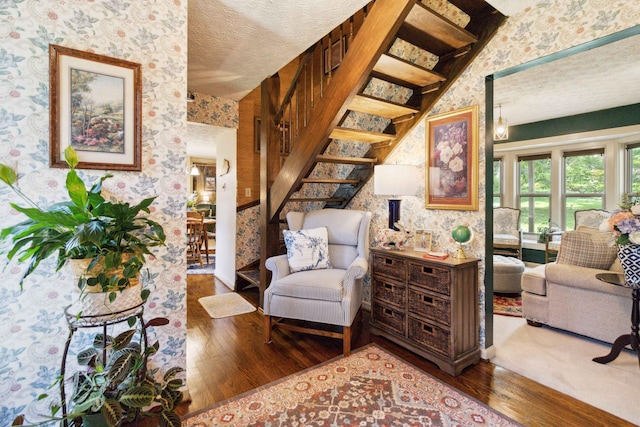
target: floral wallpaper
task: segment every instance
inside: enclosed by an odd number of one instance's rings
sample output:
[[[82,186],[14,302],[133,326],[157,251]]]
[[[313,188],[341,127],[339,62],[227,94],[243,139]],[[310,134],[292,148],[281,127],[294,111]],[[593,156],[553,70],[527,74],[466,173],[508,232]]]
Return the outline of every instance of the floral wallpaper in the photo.
[[[194,102],[187,104],[187,121],[231,128],[238,128],[238,102],[223,98],[197,93],[193,93],[194,97]]]
[[[451,111],[478,104],[480,109],[479,116],[479,211],[428,210],[424,208],[425,133],[424,121],[418,125],[398,146],[386,162],[391,163],[419,165],[422,174],[416,197],[409,197],[402,201],[400,217],[414,228],[435,230],[434,243],[441,250],[454,251],[455,243],[448,232],[456,225],[467,224],[475,230],[475,240],[464,249],[468,255],[481,258],[480,273],[480,288],[481,346],[485,346],[484,290],[485,218],[486,195],[485,190],[485,76],[601,37],[640,24],[640,4],[636,2],[592,0],[583,0],[570,2],[542,0],[537,5],[509,18],[494,38],[430,112],[429,116]],[[367,210],[373,212],[372,231],[386,227],[388,207],[385,198],[373,196],[373,184],[371,180],[352,202],[350,208]],[[417,55],[413,47],[397,45],[395,49],[397,54],[406,58]],[[366,282],[365,299],[370,302],[370,285]],[[445,2],[431,1],[431,6],[436,7]],[[428,58],[422,61],[412,58],[414,62],[429,63]]]
[[[167,317],[171,324],[150,330],[150,341],[159,340],[160,350],[152,361],[161,371],[173,366],[186,366],[186,272],[183,221],[187,193],[185,176],[186,90],[187,2],[182,0],[150,0],[143,2],[76,0],[10,0],[0,2],[0,161],[18,169],[20,189],[37,203],[44,206],[66,199],[64,188],[66,169],[49,169],[49,90],[48,47],[50,43],[142,63],[142,173],[116,172],[105,183],[106,190],[114,197],[135,202],[145,197],[158,196],[152,207],[152,218],[163,225],[167,234],[167,246],[156,251],[156,257],[147,263],[151,276],[146,285],[151,291],[144,318]],[[0,310],[0,425],[10,425],[15,416],[22,413],[36,421],[38,413],[48,413],[49,400],[36,403],[37,396],[46,392],[58,374],[68,330],[62,310],[75,298],[72,284],[66,271],[55,273],[53,262],[46,262],[27,279],[23,293],[18,284],[24,266],[1,257]],[[4,186],[0,186],[0,229],[22,219],[6,202],[19,200]],[[67,372],[71,372],[76,350],[85,347],[96,330],[82,330],[73,337]],[[81,170],[81,177],[90,184],[103,175],[103,171]]]

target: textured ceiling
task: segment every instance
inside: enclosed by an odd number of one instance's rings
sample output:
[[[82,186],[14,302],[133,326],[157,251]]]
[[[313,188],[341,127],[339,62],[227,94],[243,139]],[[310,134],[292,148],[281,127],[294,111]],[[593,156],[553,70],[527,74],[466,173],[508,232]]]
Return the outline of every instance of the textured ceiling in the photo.
[[[267,77],[277,71],[366,4],[368,0],[190,0],[188,4],[188,90],[230,99],[238,100],[255,88]]]
[[[534,122],[632,104],[640,103],[640,92],[637,88],[640,81],[640,34],[612,43],[541,65],[495,80],[494,87],[494,105],[502,105],[502,116],[512,125]]]

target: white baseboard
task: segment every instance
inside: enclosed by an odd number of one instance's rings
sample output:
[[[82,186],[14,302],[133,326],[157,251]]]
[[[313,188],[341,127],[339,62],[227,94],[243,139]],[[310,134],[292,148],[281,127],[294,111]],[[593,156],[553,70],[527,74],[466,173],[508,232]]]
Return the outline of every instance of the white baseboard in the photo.
[[[481,349],[480,357],[484,360],[490,360],[496,356],[496,352],[495,345],[494,347],[493,345],[489,347],[484,349]]]

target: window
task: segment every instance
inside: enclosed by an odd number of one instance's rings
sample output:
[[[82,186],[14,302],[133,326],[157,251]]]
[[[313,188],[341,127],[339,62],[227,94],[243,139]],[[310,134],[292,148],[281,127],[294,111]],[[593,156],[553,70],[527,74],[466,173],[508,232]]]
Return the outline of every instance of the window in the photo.
[[[605,175],[604,148],[585,151],[567,152],[563,153],[563,162],[564,180],[563,197],[564,229],[569,230],[575,228],[575,218],[574,214],[576,210],[593,209],[602,209],[604,205]]]
[[[625,191],[632,199],[636,199],[640,198],[640,143],[635,144],[631,144],[626,147],[626,161],[627,165],[625,179],[626,177],[625,187]]]
[[[524,156],[518,158],[519,179],[518,182],[518,203],[521,211],[520,222],[521,229],[526,232],[535,232],[548,225],[550,216],[551,182],[551,154],[544,154],[536,156]]]
[[[493,164],[493,207],[500,207],[502,204],[503,187],[502,182],[503,169],[502,168],[503,162],[501,158],[495,158]]]

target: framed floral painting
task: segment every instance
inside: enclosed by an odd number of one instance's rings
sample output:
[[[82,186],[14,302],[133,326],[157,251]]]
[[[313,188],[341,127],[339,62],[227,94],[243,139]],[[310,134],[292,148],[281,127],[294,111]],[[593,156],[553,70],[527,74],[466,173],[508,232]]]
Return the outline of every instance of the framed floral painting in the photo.
[[[426,161],[427,167],[425,193],[425,209],[478,210],[478,106],[474,105],[463,109],[426,118]]]
[[[64,168],[69,167],[64,160],[64,149],[69,146],[75,149],[79,157],[78,169],[91,169],[141,171],[141,64],[50,44],[50,166]]]

